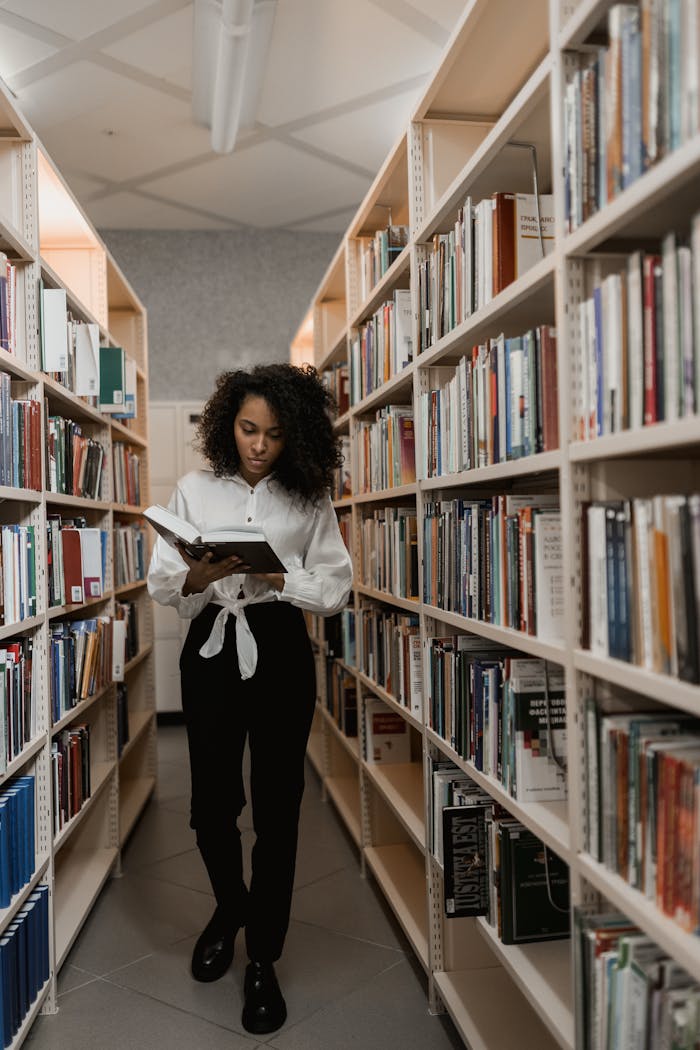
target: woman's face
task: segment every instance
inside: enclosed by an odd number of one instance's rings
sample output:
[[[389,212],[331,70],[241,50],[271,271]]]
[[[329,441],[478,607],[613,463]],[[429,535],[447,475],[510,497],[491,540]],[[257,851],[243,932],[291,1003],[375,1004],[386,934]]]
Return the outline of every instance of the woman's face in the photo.
[[[241,404],[234,422],[234,436],[240,460],[239,471],[246,482],[252,486],[272,472],[275,463],[284,447],[284,434],[276,416],[265,398],[255,395],[248,395]]]

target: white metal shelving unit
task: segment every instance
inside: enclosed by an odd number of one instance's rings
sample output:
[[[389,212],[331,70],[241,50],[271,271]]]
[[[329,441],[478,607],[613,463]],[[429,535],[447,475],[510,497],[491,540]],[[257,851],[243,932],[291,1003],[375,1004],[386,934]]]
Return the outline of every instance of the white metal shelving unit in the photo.
[[[115,441],[124,442],[141,456],[141,499],[148,504],[148,357],[145,309],[51,163],[5,88],[0,85],[0,248],[17,267],[17,354],[0,350],[0,370],[10,374],[18,396],[30,396],[52,412],[77,421],[105,447],[102,500],[93,500],[50,492],[1,487],[2,522],[29,522],[37,528],[38,610],[33,618],[0,627],[0,640],[29,635],[33,638],[38,732],[0,776],[0,788],[20,773],[36,776],[36,868],[32,880],[0,915],[0,932],[7,927],[32,889],[41,884],[49,886],[50,977],[13,1042],[13,1048],[22,1044],[38,1012],[56,1010],[56,976],[107,878],[119,871],[121,849],[154,788],[156,775],[152,612],[144,581],[115,589],[113,528],[119,521],[138,522],[142,508],[115,503],[112,476],[112,448]],[[118,754],[116,686],[113,682],[78,704],[52,725],[49,684],[49,630],[54,621],[114,613],[119,598],[137,603],[139,653],[125,665],[130,743]],[[73,318],[98,324],[102,345],[122,346],[137,368],[137,418],[121,423],[98,411],[40,370],[39,279],[49,287],[64,288]],[[107,532],[109,539],[103,598],[49,608],[45,534],[48,513],[83,516]],[[91,793],[79,811],[54,836],[50,758],[51,742],[60,731],[83,722],[91,726]],[[46,479],[46,416],[42,411],[41,477]]]

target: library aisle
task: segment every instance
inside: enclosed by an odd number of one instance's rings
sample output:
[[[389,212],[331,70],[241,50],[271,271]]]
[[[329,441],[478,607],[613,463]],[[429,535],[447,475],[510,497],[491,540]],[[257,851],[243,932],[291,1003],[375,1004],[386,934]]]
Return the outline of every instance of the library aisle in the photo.
[[[429,1016],[422,969],[371,880],[358,877],[358,851],[340,827],[332,803],[322,801],[318,777],[309,766],[302,816],[292,921],[284,955],[277,968],[289,1011],[288,1023],[265,1042],[244,1034],[240,1022],[245,951],[242,935],[238,936],[233,967],[218,983],[198,985],[189,974],[190,955],[197,936],[213,911],[213,900],[188,822],[189,782],[185,730],[177,725],[158,728],[158,789],[123,852],[123,875],[107,883],[58,977],[58,1014],[38,1017],[25,1044],[33,1050],[121,1050],[138,1046],[144,1050],[251,1050],[264,1044],[282,1050],[393,1050],[453,1050],[464,1047],[447,1017]],[[241,815],[244,842],[250,844],[253,834],[247,810]]]

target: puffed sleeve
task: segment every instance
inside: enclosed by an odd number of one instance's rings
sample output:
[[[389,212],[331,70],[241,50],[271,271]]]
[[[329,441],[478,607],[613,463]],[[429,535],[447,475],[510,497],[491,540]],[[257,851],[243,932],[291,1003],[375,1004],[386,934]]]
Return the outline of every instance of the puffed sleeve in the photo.
[[[312,533],[300,567],[293,567],[286,573],[283,590],[279,594],[279,599],[318,615],[331,615],[341,610],[346,604],[352,585],[352,562],[339,530],[337,519],[329,497],[316,508]]]
[[[209,586],[204,592],[183,596],[182,591],[188,572],[188,567],[177,551],[166,543],[162,537],[158,536],[152,553],[147,580],[147,586],[150,596],[161,605],[174,607],[182,619],[193,619],[206,607],[212,595],[213,585]],[[187,499],[179,481],[168,505],[168,509],[189,522],[192,518]]]

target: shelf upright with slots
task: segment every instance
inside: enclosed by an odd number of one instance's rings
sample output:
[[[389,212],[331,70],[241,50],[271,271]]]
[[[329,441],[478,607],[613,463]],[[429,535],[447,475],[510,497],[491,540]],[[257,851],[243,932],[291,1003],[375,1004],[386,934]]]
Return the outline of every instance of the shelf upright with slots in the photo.
[[[5,929],[34,888],[45,886],[49,889],[49,978],[22,1023],[12,1047],[21,1045],[37,1013],[56,1010],[56,976],[107,878],[119,872],[120,851],[156,784],[152,609],[143,578],[132,580],[127,587],[116,587],[114,528],[118,520],[139,523],[141,506],[148,500],[148,363],[145,310],[21,115],[0,83],[0,250],[15,267],[16,339],[10,352],[0,347],[0,372],[9,376],[8,392],[11,400],[35,400],[40,406],[39,458],[21,469],[35,469],[34,488],[2,484],[0,523],[34,526],[37,606],[16,623],[6,611],[0,633],[3,644],[11,640],[30,641],[36,704],[32,735],[0,774],[0,792],[19,775],[32,774],[35,779],[36,837],[35,868],[29,883],[0,916],[0,931]],[[136,419],[117,421],[42,370],[40,286],[64,289],[71,319],[97,325],[101,346],[122,346],[136,370]],[[118,753],[117,683],[108,679],[65,711],[52,711],[52,633],[59,623],[114,616],[119,603],[134,603],[139,634],[123,670],[128,702],[129,743]],[[60,515],[61,520],[76,518],[108,536],[102,594],[66,596],[66,605],[50,599],[47,524]],[[99,442],[104,451],[101,489],[96,498],[75,494],[72,477],[59,481],[49,468],[48,428],[69,419],[84,436]],[[51,746],[82,726],[89,727],[90,793],[61,826],[55,815]],[[120,441],[134,449],[141,459],[141,501],[138,506],[114,503],[113,446]]]

